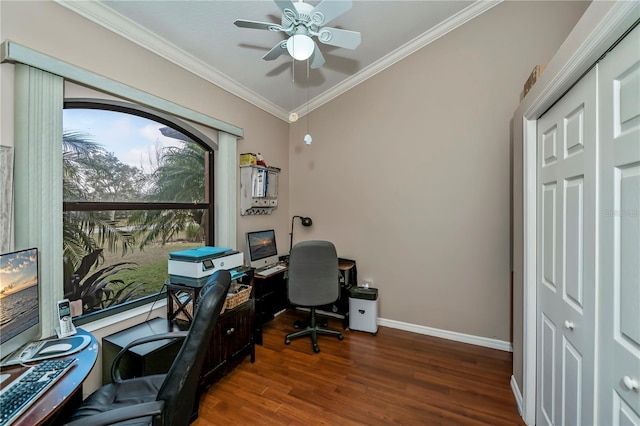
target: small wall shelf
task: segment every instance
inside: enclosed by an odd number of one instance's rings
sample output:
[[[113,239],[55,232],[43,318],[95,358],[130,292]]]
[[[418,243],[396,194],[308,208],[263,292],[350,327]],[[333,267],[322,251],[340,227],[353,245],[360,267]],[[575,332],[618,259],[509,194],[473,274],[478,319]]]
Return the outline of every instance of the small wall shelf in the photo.
[[[275,167],[267,167],[255,165],[240,165],[241,172],[240,181],[241,194],[240,199],[241,215],[260,215],[271,214],[272,210],[277,208],[278,200],[278,178],[280,169]]]

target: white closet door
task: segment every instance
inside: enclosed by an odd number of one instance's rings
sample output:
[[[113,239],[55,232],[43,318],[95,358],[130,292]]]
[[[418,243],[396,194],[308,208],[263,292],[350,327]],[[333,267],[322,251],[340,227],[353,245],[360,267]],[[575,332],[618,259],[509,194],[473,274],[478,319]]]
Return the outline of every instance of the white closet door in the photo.
[[[538,120],[537,141],[538,180],[537,245],[538,249],[537,280],[538,293],[537,330],[537,400],[536,425],[593,425],[594,414],[595,279],[596,146],[597,116],[596,107],[597,77],[595,68],[542,117]]]
[[[640,326],[640,28],[636,28],[611,52],[599,64],[599,92],[601,108],[600,147],[600,251],[600,313],[601,337],[599,346],[600,360],[598,425],[640,425]]]

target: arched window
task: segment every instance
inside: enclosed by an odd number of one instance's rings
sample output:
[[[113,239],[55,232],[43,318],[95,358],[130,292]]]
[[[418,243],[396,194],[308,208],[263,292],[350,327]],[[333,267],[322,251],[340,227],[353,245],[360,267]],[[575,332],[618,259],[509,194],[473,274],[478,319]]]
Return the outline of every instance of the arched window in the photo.
[[[216,144],[192,126],[174,117],[127,102],[93,100],[66,100],[63,115],[63,238],[65,262],[64,295],[78,307],[82,305],[83,312],[80,320],[110,315],[156,298],[168,279],[167,264],[169,252],[213,244],[214,238],[213,148]]]

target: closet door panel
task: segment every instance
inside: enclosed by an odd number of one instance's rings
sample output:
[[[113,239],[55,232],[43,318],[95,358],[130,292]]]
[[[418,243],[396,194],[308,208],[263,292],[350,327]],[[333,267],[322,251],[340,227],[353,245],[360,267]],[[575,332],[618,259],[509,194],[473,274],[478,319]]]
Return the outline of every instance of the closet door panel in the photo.
[[[640,426],[640,416],[632,409],[629,406],[625,401],[620,398],[619,394],[615,393],[613,401],[613,421],[611,424],[615,425],[636,426]]]
[[[594,416],[595,302],[595,220],[596,204],[595,189],[596,173],[597,71],[593,70],[588,74],[538,121],[538,260],[537,270],[538,282],[538,349],[537,358],[541,364],[537,375],[538,405],[535,424],[576,425],[592,424]]]
[[[599,63],[600,133],[600,202],[602,214],[600,221],[600,288],[601,324],[600,364],[599,423],[604,424],[638,424],[640,409],[640,137],[640,28],[635,28]]]
[[[560,425],[581,425],[581,411],[583,408],[581,406],[583,394],[582,383],[583,366],[582,365],[582,356],[579,350],[574,347],[568,339],[563,338],[563,346],[562,361],[563,365],[562,370],[564,374],[562,390],[562,399],[565,405]]]

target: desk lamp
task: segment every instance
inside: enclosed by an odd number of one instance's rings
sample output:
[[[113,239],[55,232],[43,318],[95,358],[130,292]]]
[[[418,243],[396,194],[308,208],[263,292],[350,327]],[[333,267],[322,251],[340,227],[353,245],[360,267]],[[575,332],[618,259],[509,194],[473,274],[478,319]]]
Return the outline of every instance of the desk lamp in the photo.
[[[312,225],[312,220],[310,217],[306,217],[295,215],[292,218],[291,226],[290,239],[290,245],[289,252],[291,252],[293,241],[293,234],[294,224],[295,218],[300,218],[301,222],[303,226],[307,227]]]

